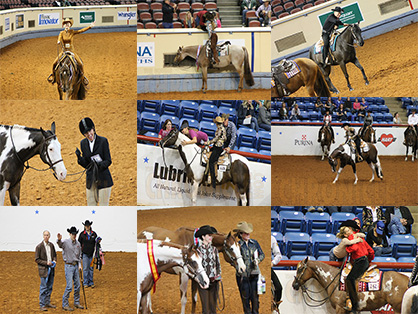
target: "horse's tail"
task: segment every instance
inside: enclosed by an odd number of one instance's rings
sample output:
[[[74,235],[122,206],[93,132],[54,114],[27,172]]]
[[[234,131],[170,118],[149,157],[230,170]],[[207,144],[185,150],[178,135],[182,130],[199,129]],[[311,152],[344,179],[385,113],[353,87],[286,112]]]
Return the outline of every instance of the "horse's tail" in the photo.
[[[244,51],[244,77],[246,82],[248,86],[252,86],[255,84],[251,71],[249,61],[249,57],[247,49],[244,47],[242,47]]]
[[[314,86],[317,96],[322,97],[330,97],[331,95],[330,91],[326,82],[323,74],[321,70],[317,66],[317,72],[315,84]]]
[[[87,87],[86,87],[82,76],[81,80],[83,80],[80,82],[80,86],[77,94],[77,99],[80,100],[84,100],[86,97],[87,91]]]

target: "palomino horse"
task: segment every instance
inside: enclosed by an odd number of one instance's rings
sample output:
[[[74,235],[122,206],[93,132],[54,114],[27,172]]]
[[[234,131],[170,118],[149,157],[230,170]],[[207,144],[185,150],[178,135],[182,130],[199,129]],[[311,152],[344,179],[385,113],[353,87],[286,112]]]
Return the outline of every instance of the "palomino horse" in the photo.
[[[413,314],[418,313],[418,286],[411,286],[405,293],[403,297],[401,313],[404,314]]]
[[[286,86],[286,90],[292,94],[298,90],[303,86],[305,86],[307,90],[308,95],[312,97],[316,96],[321,97],[330,97],[331,95],[326,82],[324,76],[319,67],[315,62],[307,58],[298,58],[293,61],[299,66],[301,71],[297,74],[289,79],[289,83]],[[271,97],[281,97],[285,96],[285,92],[282,86],[279,81],[278,74],[280,72],[285,72],[285,71],[280,64],[277,66],[272,68],[272,81],[274,82],[274,86],[271,87]]]
[[[333,183],[336,183],[341,172],[346,165],[351,165],[355,176],[355,180],[354,184],[357,184],[358,178],[356,172],[356,163],[355,158],[352,154],[350,144],[343,144],[334,150],[328,158],[330,164],[332,168],[332,172],[336,172],[336,168],[339,160],[340,160],[340,166],[337,172],[336,178],[334,179]],[[364,159],[372,169],[372,177],[370,180],[370,182],[374,181],[375,175],[375,170],[378,177],[382,180],[383,176],[382,170],[376,147],[371,143],[366,142],[367,152],[364,148],[362,154]]]
[[[137,311],[143,314],[151,313],[151,302],[150,291],[154,285],[153,272],[150,265],[155,265],[159,277],[161,273],[173,267],[181,267],[187,275],[196,280],[203,289],[209,288],[209,279],[202,265],[202,260],[195,249],[191,246],[185,246],[169,242],[148,239],[146,240],[137,240]],[[153,241],[152,245],[152,249],[147,240]],[[151,262],[150,255],[153,256],[154,263]],[[153,254],[148,254],[151,250]]]
[[[29,166],[28,160],[34,156],[39,154],[42,161],[50,167],[44,170],[52,169],[56,178],[62,182],[66,177],[67,172],[61,154],[61,145],[58,140],[55,133],[55,122],[52,122],[50,131],[45,131],[42,129],[35,129],[17,125],[10,126],[6,125],[0,125],[0,206],[4,206],[6,191],[9,191],[10,201],[12,205],[19,205],[20,195],[20,182],[24,173]]]
[[[360,138],[366,142],[374,143],[375,145],[376,141],[376,137],[375,130],[369,125],[363,131],[363,127],[361,127],[358,133],[361,134],[362,134]]]
[[[365,73],[364,69],[356,56],[354,41],[357,41],[360,46],[364,46],[364,40],[363,40],[359,23],[355,23],[348,26],[339,34],[336,40],[336,48],[333,53],[334,59],[331,65],[324,66],[322,62],[322,53],[315,54],[315,45],[310,48],[309,55],[310,59],[314,60],[321,68],[324,72],[325,78],[331,91],[338,94],[339,92],[337,88],[332,83],[329,77],[331,70],[331,66],[339,65],[346,79],[349,90],[352,91],[353,89],[350,83],[348,74],[346,64],[351,62],[361,71],[366,85],[370,84]]]
[[[225,56],[219,56],[220,64],[214,64],[213,68],[223,68],[227,67],[231,64],[233,65],[240,78],[238,86],[238,93],[243,89],[243,80],[245,77],[246,84],[252,87],[255,83],[251,72],[248,52],[246,48],[242,46],[230,45],[229,48],[229,54]],[[206,45],[202,46],[197,45],[193,46],[179,47],[173,63],[178,63],[185,59],[188,56],[196,60],[197,66],[201,68],[202,74],[202,86],[201,90],[205,93],[207,90],[207,80],[208,68],[211,64],[211,60],[207,57],[205,52],[206,48]]]
[[[152,238],[183,245],[190,246],[196,245],[194,235],[196,228],[180,227],[175,232],[163,228],[151,226],[138,233],[138,239],[145,239],[152,236]],[[226,261],[240,273],[245,271],[246,267],[243,261],[239,245],[236,237],[229,232],[227,235],[219,233],[213,235],[212,245],[216,247],[218,251],[222,253]],[[181,308],[181,313],[185,314],[187,299],[188,276],[184,272],[182,268],[178,267],[173,267],[173,268],[165,270],[166,273],[175,274],[180,276]],[[196,282],[192,281],[192,309],[191,314],[195,313],[197,297],[197,287]]]
[[[309,295],[310,290],[304,285],[308,280],[312,278],[318,281],[328,295],[325,300],[318,300],[319,304],[328,299],[332,306],[336,311],[337,314],[349,313],[344,308],[346,301],[346,292],[338,289],[340,276],[339,269],[319,261],[308,261],[308,257],[304,260],[298,263],[296,274],[292,287],[296,290],[302,289],[302,293],[307,295],[309,299],[317,301]],[[359,301],[358,306],[361,311],[371,311],[379,308],[387,304],[391,305],[395,314],[400,314],[403,295],[408,286],[408,277],[395,271],[388,271],[383,273],[382,280],[381,290],[377,291],[358,292],[358,297]]]
[[[407,161],[409,147],[411,147],[412,159],[412,161],[414,161],[416,157],[417,149],[418,145],[418,141],[417,136],[413,128],[414,127],[408,126],[407,130],[405,132],[405,140],[406,150],[405,161]]]
[[[328,156],[330,149],[332,139],[332,135],[329,129],[327,129],[329,128],[324,126],[320,132],[319,139],[320,137],[320,142],[323,154],[321,160],[324,160],[325,157]]]
[[[55,81],[56,81],[60,99],[61,101],[63,98],[63,94],[65,94],[65,100],[73,99],[74,100],[81,100],[85,99],[86,95],[86,87],[83,80],[83,75],[80,71],[78,66],[72,53],[68,51],[65,51],[59,61],[54,71]]]
[[[182,146],[180,142],[189,140],[189,138],[178,130],[172,129],[168,135],[160,141],[160,147],[175,146],[178,150],[181,157],[185,165],[185,169],[184,171],[189,179],[192,180],[192,192],[191,194],[192,206],[196,206],[198,188],[204,177],[205,167],[201,165],[200,156],[203,150],[198,145],[194,144]],[[219,175],[223,173],[218,171],[218,179],[220,185],[230,182],[234,184],[239,207],[240,206],[249,206],[250,188],[250,174],[248,164],[248,160],[243,156],[236,154],[231,154],[231,164],[229,172],[224,172],[221,179]]]

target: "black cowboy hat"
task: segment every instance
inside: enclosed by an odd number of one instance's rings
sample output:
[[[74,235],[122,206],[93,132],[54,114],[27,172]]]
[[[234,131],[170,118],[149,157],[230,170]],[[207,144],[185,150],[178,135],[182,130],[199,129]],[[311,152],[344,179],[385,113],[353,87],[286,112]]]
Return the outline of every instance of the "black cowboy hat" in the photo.
[[[67,229],[67,232],[71,234],[77,234],[79,230],[77,230],[75,226],[70,227],[72,228]]]
[[[344,11],[341,7],[337,6],[333,9],[330,10],[332,11],[342,13],[344,13]]]
[[[343,227],[349,227],[355,230],[360,230],[360,228],[357,223],[353,220],[347,220],[343,222],[342,222],[340,226],[340,228]]]
[[[180,133],[183,129],[188,128],[189,128],[189,124],[187,120],[184,120],[181,125],[180,128]]]
[[[85,226],[90,226],[94,223],[91,221],[87,220],[83,223],[81,223]]]
[[[195,233],[195,237],[198,238],[200,238],[205,235],[209,234],[213,234],[217,233],[217,230],[213,227],[209,225],[204,225],[199,228],[199,230]]]
[[[88,117],[84,118],[79,122],[79,127],[80,131],[83,135],[90,131],[90,130],[95,128],[95,126],[92,120]]]
[[[350,127],[351,125],[349,123],[345,123],[340,127],[343,128],[346,126]]]

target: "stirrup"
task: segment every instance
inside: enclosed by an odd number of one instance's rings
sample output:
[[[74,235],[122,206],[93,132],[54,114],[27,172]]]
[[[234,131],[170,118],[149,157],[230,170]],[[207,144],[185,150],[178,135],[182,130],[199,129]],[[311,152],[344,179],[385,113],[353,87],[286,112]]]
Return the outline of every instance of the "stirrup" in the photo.
[[[50,74],[47,79],[48,82],[54,84],[55,82],[55,78],[53,74]]]
[[[84,75],[83,80],[84,84],[87,85],[89,84],[89,81],[88,80]]]

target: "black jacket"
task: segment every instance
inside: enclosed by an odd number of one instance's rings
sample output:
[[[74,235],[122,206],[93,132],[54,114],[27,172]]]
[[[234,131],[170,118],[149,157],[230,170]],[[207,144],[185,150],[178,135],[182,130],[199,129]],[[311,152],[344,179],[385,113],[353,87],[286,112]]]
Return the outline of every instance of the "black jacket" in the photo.
[[[171,5],[169,5],[164,2],[163,2],[162,6],[163,16],[163,22],[170,23],[174,22],[173,21],[173,17],[174,9]]]
[[[80,233],[78,240],[80,242],[82,249],[82,253],[88,255],[86,256],[92,257],[94,252],[97,235],[93,230],[91,230],[91,234],[89,239],[88,240],[87,233],[84,229],[84,231]]]
[[[324,23],[323,30],[323,32],[330,33],[334,30],[334,26],[339,25],[345,25],[333,14],[332,14],[328,16]]]
[[[83,167],[88,169],[86,175],[86,184],[87,190],[91,188],[94,181],[97,181],[97,185],[98,189],[106,188],[113,186],[113,182],[112,177],[108,168],[112,162],[110,153],[108,140],[104,137],[96,135],[95,143],[93,149],[91,153],[88,139],[86,138],[81,141],[80,144],[82,155],[78,160],[78,164]],[[91,157],[97,155],[99,155],[102,161],[96,162],[97,168],[93,163]]]
[[[414,222],[414,220],[409,209],[408,208],[404,206],[400,206],[400,210],[402,217],[402,218],[407,220],[407,225],[405,226],[407,234],[411,232],[411,226]],[[394,207],[388,207],[385,212],[386,226],[387,228],[387,226],[391,220],[391,214],[394,214]]]

